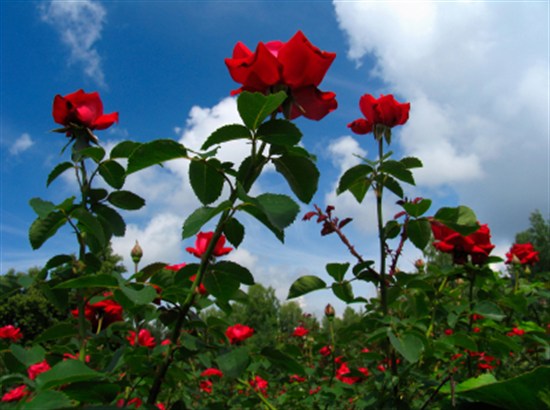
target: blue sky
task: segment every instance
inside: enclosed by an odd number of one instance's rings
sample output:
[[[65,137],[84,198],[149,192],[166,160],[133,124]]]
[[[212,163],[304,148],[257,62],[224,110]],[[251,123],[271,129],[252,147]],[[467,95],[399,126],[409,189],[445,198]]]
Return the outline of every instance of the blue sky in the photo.
[[[238,87],[229,76],[224,62],[238,40],[254,49],[258,41],[287,40],[299,29],[318,47],[338,54],[320,89],[337,93],[339,108],[320,122],[299,119],[298,125],[304,133],[304,145],[317,155],[322,176],[319,192],[311,203],[335,205],[338,216],[355,218],[346,229],[353,243],[366,258],[376,258],[375,215],[371,197],[359,207],[349,195],[334,196],[334,187],[342,171],[355,163],[354,153],[374,158],[375,149],[371,136],[352,136],[345,124],[359,117],[358,101],[362,94],[394,93],[400,101],[411,101],[410,121],[395,131],[395,156],[416,155],[424,161],[425,167],[416,173],[417,187],[406,190],[408,195],[433,198],[435,207],[463,204],[474,208],[480,221],[489,224],[498,255],[503,256],[517,232],[528,227],[528,215],[536,209],[549,215],[549,7],[547,2],[375,2],[281,1],[99,1],[71,2],[1,1],[1,101],[0,272],[40,265],[56,253],[76,251],[72,238],[66,234],[51,240],[40,251],[32,252],[26,234],[35,216],[27,202],[35,195],[55,202],[72,194],[76,188],[69,178],[60,179],[46,189],[46,176],[55,164],[66,159],[60,153],[65,137],[47,132],[56,127],[50,114],[54,94],[67,94],[78,89],[100,92],[106,112],[119,111],[121,123],[97,134],[108,147],[127,138],[146,142],[155,138],[174,138],[195,149],[216,127],[239,120],[229,91]],[[193,260],[183,249],[193,241],[180,241],[181,222],[198,204],[189,190],[185,164],[172,162],[164,170],[152,169],[129,179],[127,186],[147,199],[146,209],[127,214],[127,236],[114,242],[115,251],[126,258],[136,238],[143,245],[145,262],[160,261],[175,263]],[[324,275],[324,264],[351,260],[335,237],[320,238],[317,224],[297,221],[287,234],[286,246],[280,245],[266,230],[246,221],[247,239],[231,257],[250,268],[259,282],[273,286],[283,298],[293,280],[304,274]],[[319,312],[327,301],[335,301],[329,292],[319,292],[301,300],[307,310]],[[272,172],[260,181],[257,191],[287,192],[283,180]],[[243,145],[235,144],[221,150],[226,158],[237,160],[245,155]],[[408,248],[401,261],[402,270],[409,270],[420,253]],[[389,195],[385,211],[389,217],[398,209]],[[356,293],[372,294],[372,289],[356,288]],[[302,214],[312,208],[303,204]]]

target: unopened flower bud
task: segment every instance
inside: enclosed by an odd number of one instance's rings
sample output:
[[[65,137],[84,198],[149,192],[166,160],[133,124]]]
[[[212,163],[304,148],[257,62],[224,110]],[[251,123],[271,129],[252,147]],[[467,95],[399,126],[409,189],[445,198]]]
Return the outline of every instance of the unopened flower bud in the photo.
[[[325,316],[329,318],[331,318],[335,316],[335,311],[332,305],[331,304],[327,304],[325,308]]]
[[[425,264],[424,260],[420,259],[417,259],[414,264],[415,267],[419,270],[423,270]]]
[[[143,255],[143,251],[139,244],[137,240],[134,246],[131,251],[131,257],[133,261],[135,264],[139,263]]]

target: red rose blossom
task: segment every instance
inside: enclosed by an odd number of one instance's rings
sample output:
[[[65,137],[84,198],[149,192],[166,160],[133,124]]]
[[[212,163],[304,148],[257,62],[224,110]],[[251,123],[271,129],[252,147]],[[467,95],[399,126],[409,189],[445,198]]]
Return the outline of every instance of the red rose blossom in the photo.
[[[0,330],[0,339],[9,339],[13,341],[14,342],[16,342],[23,337],[23,335],[20,330],[20,328],[16,328],[12,325],[6,325],[8,326],[1,327]]]
[[[202,258],[202,256],[206,251],[213,237],[214,232],[200,232],[197,236],[194,248],[188,247],[186,249],[188,252],[199,258]],[[213,251],[212,255],[217,257],[225,255],[231,252],[234,249],[230,247],[224,247],[226,239],[224,235],[221,235],[216,244]]]
[[[27,371],[29,379],[33,380],[40,374],[45,372],[51,369],[51,368],[45,359],[42,362],[36,363],[28,367]]]
[[[506,255],[507,258],[506,263],[518,263],[524,265],[533,265],[539,261],[539,252],[535,250],[531,243],[526,243],[522,244],[514,244]]]
[[[215,376],[220,378],[223,377],[223,372],[218,369],[214,368],[208,368],[201,373],[201,377],[208,377]]]
[[[319,350],[319,353],[323,356],[329,356],[332,352],[331,346],[327,345],[323,347]]]
[[[254,379],[250,380],[249,383],[252,388],[254,388],[254,390],[259,391],[265,396],[267,395],[268,382],[260,376],[256,375]]]
[[[124,407],[126,408],[130,406],[133,406],[133,408],[138,409],[140,408],[142,404],[142,400],[140,398],[136,397],[131,399],[126,402],[125,401],[124,399],[119,399],[117,403],[117,407],[121,408]]]
[[[151,334],[149,330],[145,329],[140,329],[136,336],[136,331],[130,331],[128,336],[126,337],[129,342],[133,347],[136,343],[137,338],[137,344],[141,346],[150,348],[154,348],[156,344],[154,337]]]
[[[1,401],[4,402],[10,402],[19,401],[30,393],[27,389],[27,385],[21,385],[19,386],[14,388],[8,391],[2,396]]]
[[[522,336],[525,334],[525,330],[515,327],[511,331],[506,334],[508,336]]]
[[[101,329],[108,327],[112,323],[123,320],[122,314],[123,310],[122,306],[110,299],[105,299],[93,304],[86,303],[84,313],[87,320],[91,323],[93,333],[97,331],[100,321],[101,321]],[[73,316],[78,318],[78,308],[71,311]],[[111,296],[111,293],[107,292],[102,295],[107,298]]]
[[[444,253],[452,253],[454,264],[463,264],[467,262],[469,255],[473,264],[481,264],[485,262],[494,246],[490,241],[491,236],[487,224],[481,225],[477,231],[467,236],[462,235],[441,223],[432,219],[431,226],[435,241],[433,244],[435,248]]]
[[[319,120],[338,107],[334,93],[320,91],[318,87],[336,56],[335,53],[322,51],[311,43],[302,32],[298,31],[288,42],[274,41],[266,43],[259,43],[254,53],[239,41],[234,48],[232,58],[224,59],[231,76],[237,83],[243,84],[240,88],[231,92],[232,96],[243,91],[260,92],[265,94],[282,90],[286,91],[289,97],[290,109],[285,114],[290,120],[302,115],[310,119]]]
[[[92,130],[103,130],[118,122],[118,112],[107,114],[103,114],[103,105],[98,92],[86,93],[81,89],[66,96],[56,95],[53,104],[53,117],[55,122],[67,127],[74,125],[84,126]]]
[[[360,98],[359,107],[365,118],[358,119],[347,125],[355,134],[367,134],[373,131],[374,127],[379,124],[386,126],[391,128],[395,126],[404,124],[409,119],[410,103],[399,103],[392,94],[386,95],[381,95],[379,99],[374,98],[371,94],[365,94]]]
[[[336,371],[336,378],[342,382],[351,385],[356,383],[360,381],[360,377],[356,376],[348,376],[351,372],[346,362],[345,362],[340,365],[340,366]]]
[[[254,333],[254,329],[245,325],[240,324],[236,324],[228,327],[225,333],[229,340],[232,345],[238,342],[241,342],[252,336]]]
[[[199,389],[204,392],[210,394],[212,393],[212,387],[213,385],[212,381],[208,380],[202,380],[199,385]]]
[[[294,329],[293,334],[292,336],[297,337],[302,337],[306,336],[309,332],[309,330],[304,327],[300,325],[301,326],[298,326]]]

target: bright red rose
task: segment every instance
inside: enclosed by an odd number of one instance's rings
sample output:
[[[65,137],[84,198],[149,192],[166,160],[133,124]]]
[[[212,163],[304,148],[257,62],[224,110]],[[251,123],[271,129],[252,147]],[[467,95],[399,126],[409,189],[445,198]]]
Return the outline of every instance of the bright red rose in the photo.
[[[359,103],[360,109],[365,118],[360,118],[347,125],[355,134],[366,134],[372,132],[375,125],[380,124],[391,128],[398,125],[402,125],[409,119],[410,103],[400,103],[395,99],[393,95],[381,95],[379,99],[374,98],[371,94],[364,94],[361,98]]]
[[[225,333],[231,344],[234,344],[238,342],[241,342],[254,335],[254,329],[245,325],[240,324],[236,324],[228,327]]]
[[[340,366],[336,371],[336,378],[342,382],[351,385],[356,383],[360,381],[360,377],[356,376],[349,376],[347,375],[351,372],[346,362],[345,362],[340,365]]]
[[[454,333],[452,329],[445,329],[445,332],[444,330],[445,335],[449,336],[453,334]]]
[[[118,122],[118,113],[103,114],[103,105],[98,92],[86,93],[81,89],[65,96],[56,95],[53,104],[53,116],[55,122],[67,127],[73,124],[86,127],[92,130],[103,130]]]
[[[306,336],[309,332],[309,330],[304,327],[300,325],[301,326],[298,326],[294,329],[293,334],[294,337],[302,337]]]
[[[45,359],[42,362],[36,363],[28,367],[27,371],[29,379],[33,380],[40,374],[45,372],[51,369],[51,368]]]
[[[187,247],[186,250],[190,253],[199,258],[205,253],[213,237],[214,232],[200,232],[197,236],[195,243],[195,248]],[[221,235],[216,244],[213,251],[213,256],[219,257],[228,254],[234,249],[230,247],[224,247],[226,239],[224,235]]]
[[[254,379],[250,380],[249,383],[252,388],[254,388],[254,390],[259,391],[265,396],[267,395],[268,382],[260,376],[256,375]]]
[[[86,303],[84,313],[87,320],[91,323],[93,332],[96,332],[101,321],[101,329],[108,327],[112,323],[123,320],[122,314],[123,310],[122,306],[110,299],[105,299],[93,304]],[[71,312],[74,317],[78,317],[78,309],[71,310]],[[102,295],[107,298],[111,296],[111,293],[107,292]]]
[[[212,388],[213,384],[212,381],[208,380],[201,380],[199,386],[200,390],[206,393],[211,394],[212,392]]]
[[[19,386],[14,388],[8,391],[2,396],[1,401],[4,402],[10,402],[19,401],[30,393],[27,389],[27,385],[21,385]]]
[[[506,255],[507,258],[506,263],[518,263],[524,265],[533,265],[539,261],[539,252],[535,250],[531,243],[527,243],[523,244],[514,244]]]
[[[433,244],[435,248],[444,253],[452,253],[454,264],[463,264],[467,262],[469,255],[473,264],[483,264],[487,259],[494,246],[490,241],[491,236],[487,224],[481,225],[477,231],[467,236],[463,236],[439,222],[432,220],[431,225],[432,231],[436,240]]]
[[[223,372],[218,369],[214,368],[208,368],[201,373],[201,377],[208,377],[215,376],[220,378],[223,377]]]
[[[20,328],[16,328],[12,325],[6,325],[8,326],[1,327],[0,330],[0,339],[9,339],[13,341],[14,342],[16,342],[23,337],[23,335],[20,330]]]
[[[310,119],[319,120],[329,113],[337,108],[334,92],[321,92],[318,87],[337,54],[323,51],[313,45],[302,32],[298,31],[288,42],[274,41],[266,43],[259,43],[254,53],[239,41],[234,48],[232,58],[224,59],[231,76],[237,83],[243,84],[240,88],[231,92],[232,96],[243,91],[267,93],[285,90],[289,96],[289,101],[291,105],[290,112],[286,113],[289,119],[293,119],[301,115]]]
[[[525,334],[525,330],[515,327],[511,331],[506,334],[508,336],[522,336]]]
[[[332,353],[332,350],[330,346],[328,345],[327,345],[323,347],[319,350],[319,353],[323,356],[327,357],[328,356]]]
[[[134,346],[136,343],[141,346],[150,348],[154,348],[156,344],[155,339],[147,329],[140,329],[136,336],[136,331],[130,331],[127,337],[128,342],[129,341],[130,345]]]

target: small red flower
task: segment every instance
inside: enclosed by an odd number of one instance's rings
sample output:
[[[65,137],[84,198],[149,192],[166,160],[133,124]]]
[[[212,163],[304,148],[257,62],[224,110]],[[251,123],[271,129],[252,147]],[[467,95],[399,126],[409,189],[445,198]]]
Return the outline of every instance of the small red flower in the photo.
[[[364,348],[360,351],[363,353],[369,353],[370,351],[370,349],[366,348]]]
[[[515,327],[511,331],[507,333],[507,336],[522,336],[525,334],[525,330]]]
[[[0,330],[0,339],[9,339],[13,341],[13,342],[17,342],[19,340],[23,337],[23,335],[20,330],[20,328],[16,328],[12,325],[6,325],[8,326],[1,327]]]
[[[36,363],[32,365],[27,369],[28,377],[32,380],[34,380],[38,375],[47,371],[51,369],[51,368],[45,359],[42,362]]]
[[[254,379],[250,380],[249,383],[252,388],[257,391],[260,391],[264,396],[268,396],[267,395],[268,382],[260,376],[256,375]]]
[[[391,128],[398,125],[403,125],[409,118],[410,103],[399,103],[391,94],[386,96],[382,95],[377,99],[370,94],[364,94],[361,98],[359,103],[360,109],[365,118],[358,119],[347,125],[355,133],[361,135],[371,133],[376,125],[380,124]]]
[[[231,92],[232,96],[243,91],[266,93],[273,91],[284,90],[288,93],[289,112],[287,114],[290,120],[302,115],[310,119],[319,120],[338,107],[334,93],[320,91],[318,87],[337,54],[323,51],[312,45],[302,32],[298,31],[288,42],[274,41],[266,43],[259,42],[254,54],[243,43],[238,42],[233,51],[233,57],[224,59],[231,76],[236,82],[242,84],[242,87]]]
[[[65,96],[56,95],[53,104],[53,117],[55,122],[67,127],[71,126],[72,124],[86,127],[92,130],[96,129],[101,130],[108,128],[118,121],[118,112],[107,114],[103,114],[103,105],[98,92],[86,93],[81,89]]]
[[[188,252],[199,258],[202,258],[202,256],[206,251],[213,237],[214,232],[200,232],[197,236],[194,248],[188,247],[186,249]],[[224,247],[226,239],[224,235],[221,235],[217,242],[215,246],[212,254],[217,257],[225,255],[231,252],[234,249],[230,247]]]
[[[539,252],[535,250],[531,243],[526,243],[522,244],[514,244],[506,255],[507,259],[506,262],[507,264],[514,263],[518,263],[524,265],[533,265],[539,261]]]
[[[236,324],[228,327],[225,333],[231,344],[234,344],[245,340],[250,337],[254,335],[254,329],[245,325],[240,324]]]
[[[452,329],[445,329],[445,332],[444,330],[445,335],[449,336],[453,334],[454,333]]]
[[[479,327],[475,327],[471,330],[475,333],[477,333],[481,332],[481,329]]]
[[[4,402],[10,402],[19,401],[30,393],[27,389],[27,385],[21,385],[19,386],[14,388],[8,391],[2,396],[1,401]]]
[[[127,407],[132,406],[136,409],[140,408],[142,404],[142,400],[136,397],[131,399],[126,402],[124,398],[123,400],[122,398],[117,401],[117,407],[122,408],[122,407],[129,408]]]
[[[208,394],[211,394],[213,389],[212,390],[213,385],[212,381],[208,380],[201,380],[199,384],[199,389],[204,392]]]
[[[203,377],[210,377],[215,376],[220,378],[223,377],[223,372],[218,369],[214,368],[208,368],[202,372],[200,376]]]
[[[309,330],[304,327],[300,325],[301,326],[298,326],[294,329],[293,334],[292,336],[297,337],[302,337],[306,336],[309,332]]]
[[[360,381],[360,377],[356,376],[349,376],[347,375],[351,372],[346,362],[345,362],[340,365],[340,366],[336,371],[336,378],[342,382],[351,385],[356,383]]]
[[[323,356],[327,357],[327,356],[331,355],[332,351],[331,347],[328,345],[327,345],[323,347],[319,350],[319,353]]]
[[[304,377],[302,377],[296,374],[289,376],[289,382],[292,383],[301,383],[306,381],[306,378]]]
[[[321,386],[319,386],[314,389],[310,389],[309,392],[310,395],[313,395],[317,393],[321,390]]]
[[[462,235],[441,223],[432,219],[431,226],[435,241],[432,245],[441,252],[453,254],[453,263],[461,265],[467,262],[469,255],[473,264],[483,264],[487,259],[494,246],[490,241],[491,236],[487,224],[481,225],[477,231],[467,236]]]
[[[64,359],[62,360],[79,360],[79,356],[78,354],[64,353],[63,356]],[[85,358],[85,362],[88,363],[90,362],[90,355],[86,355]]]
[[[136,343],[141,346],[149,348],[154,348],[156,344],[154,337],[151,334],[149,330],[145,329],[140,329],[138,333],[134,331],[130,331],[127,337],[128,342],[129,341],[130,345],[134,346]]]

